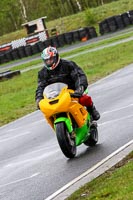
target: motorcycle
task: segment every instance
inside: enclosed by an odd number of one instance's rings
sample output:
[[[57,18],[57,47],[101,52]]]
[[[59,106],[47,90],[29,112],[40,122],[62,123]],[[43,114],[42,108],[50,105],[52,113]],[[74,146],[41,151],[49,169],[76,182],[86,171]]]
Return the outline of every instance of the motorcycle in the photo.
[[[82,106],[79,102],[79,98],[72,97],[74,92],[74,91],[70,89],[69,90],[67,85],[63,83],[54,83],[45,87],[43,95],[44,95],[44,99],[42,99],[39,103],[39,107],[47,121],[53,129],[55,131],[59,145],[64,155],[68,158],[73,158],[76,156],[77,146],[81,145],[83,143],[88,146],[95,146],[98,141],[98,133],[97,124],[92,118],[90,114],[86,109],[86,107]]]

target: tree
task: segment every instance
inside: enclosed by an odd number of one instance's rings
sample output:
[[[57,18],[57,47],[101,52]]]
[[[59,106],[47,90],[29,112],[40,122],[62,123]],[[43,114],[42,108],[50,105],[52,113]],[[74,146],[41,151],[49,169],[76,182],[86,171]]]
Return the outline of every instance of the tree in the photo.
[[[27,22],[28,20],[26,8],[24,3],[23,0],[19,0],[21,8],[21,14],[24,22]]]

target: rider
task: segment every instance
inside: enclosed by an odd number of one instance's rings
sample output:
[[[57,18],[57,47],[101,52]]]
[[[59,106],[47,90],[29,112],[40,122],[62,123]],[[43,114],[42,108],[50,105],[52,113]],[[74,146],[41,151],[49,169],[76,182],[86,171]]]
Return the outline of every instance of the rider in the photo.
[[[91,115],[94,120],[98,120],[100,118],[100,114],[99,113],[96,109],[92,100],[90,96],[83,94],[85,90],[86,90],[88,85],[87,78],[84,72],[83,71],[75,62],[66,60],[65,59],[61,59],[58,52],[56,48],[51,46],[46,48],[42,51],[41,58],[42,58],[44,62],[44,66],[38,73],[38,87],[37,87],[35,99],[36,99],[37,106],[39,109],[39,101],[44,98],[43,95],[44,88],[48,85],[52,83],[58,82],[62,82],[67,84],[69,89],[73,89],[74,91],[74,95],[78,97],[79,97],[79,102],[84,106],[86,106]]]

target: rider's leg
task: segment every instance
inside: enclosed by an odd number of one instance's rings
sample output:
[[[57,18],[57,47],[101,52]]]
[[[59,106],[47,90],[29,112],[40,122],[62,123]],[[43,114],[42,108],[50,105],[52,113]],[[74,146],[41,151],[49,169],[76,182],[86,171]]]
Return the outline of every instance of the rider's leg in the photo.
[[[79,98],[79,103],[83,105],[84,106],[86,106],[87,110],[91,115],[93,119],[94,120],[98,120],[100,117],[100,113],[99,113],[94,105],[94,104],[91,97],[85,94],[83,96]]]

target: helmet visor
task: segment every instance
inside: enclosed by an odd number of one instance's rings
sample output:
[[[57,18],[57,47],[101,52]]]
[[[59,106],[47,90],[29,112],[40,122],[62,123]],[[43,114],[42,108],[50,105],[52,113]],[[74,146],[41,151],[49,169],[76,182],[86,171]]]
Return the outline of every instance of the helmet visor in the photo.
[[[49,57],[51,58],[45,59],[46,66],[47,65],[52,65],[54,62],[54,57]]]
[[[54,68],[56,61],[56,56],[52,56],[54,57],[51,57],[47,59],[44,60],[44,62],[47,68],[51,69],[50,70]]]

